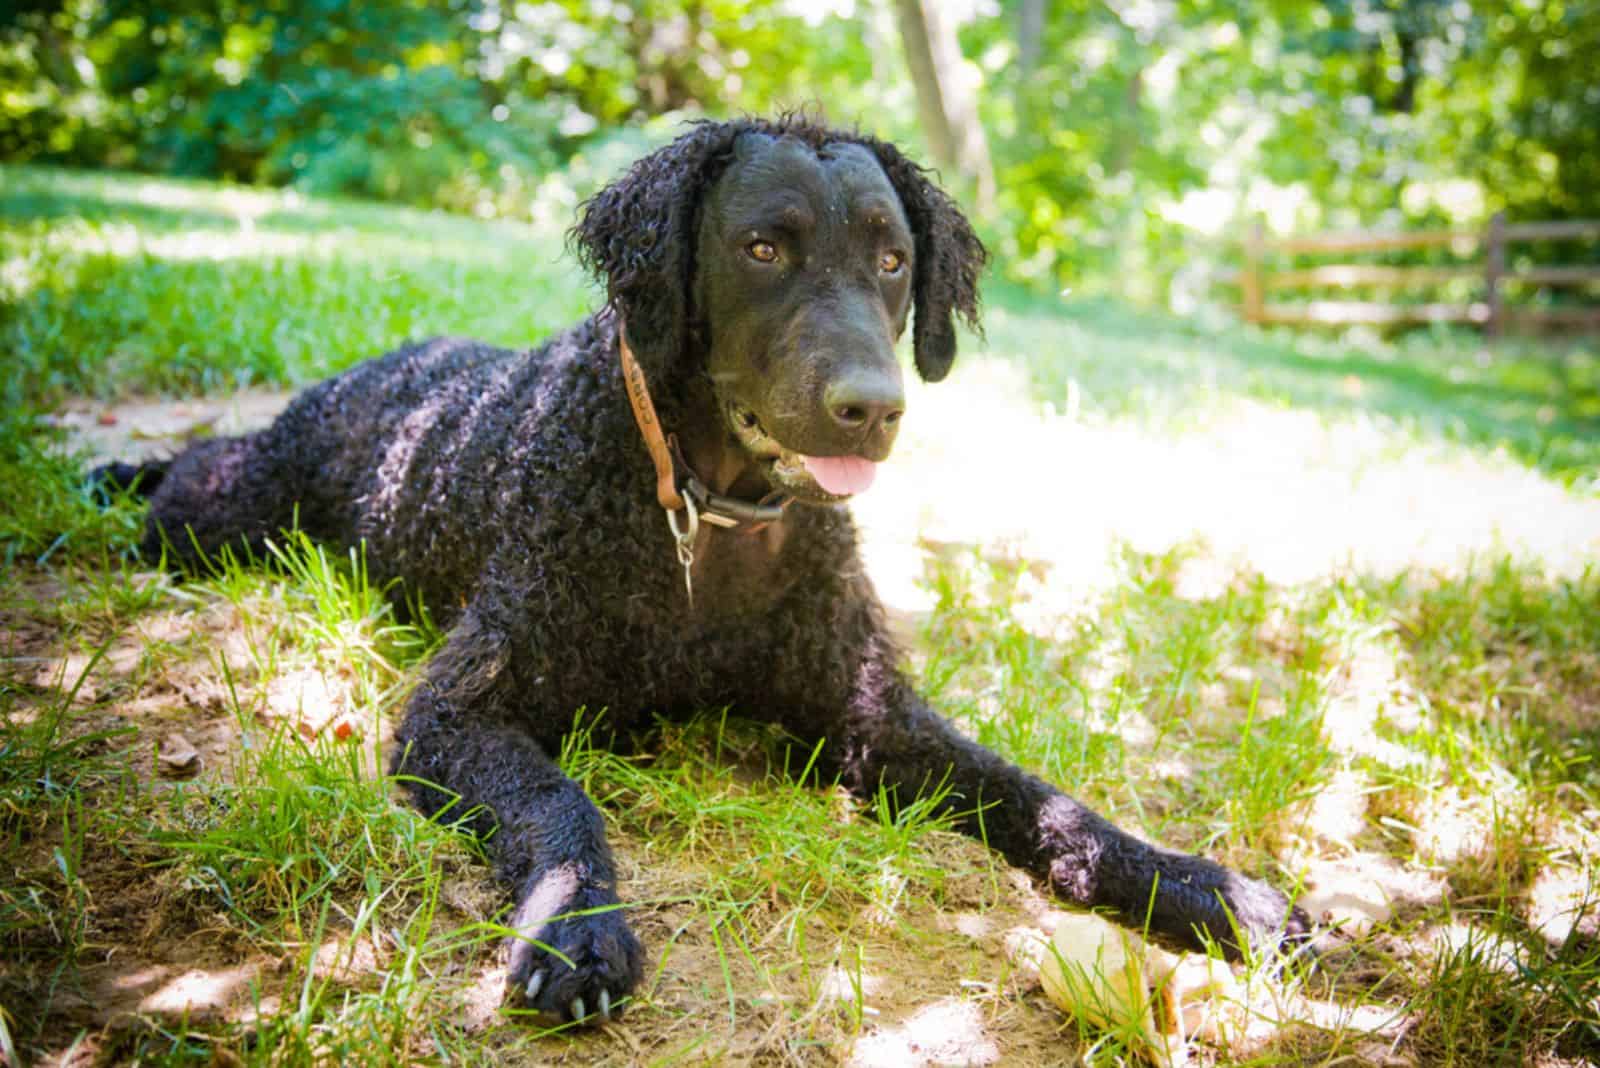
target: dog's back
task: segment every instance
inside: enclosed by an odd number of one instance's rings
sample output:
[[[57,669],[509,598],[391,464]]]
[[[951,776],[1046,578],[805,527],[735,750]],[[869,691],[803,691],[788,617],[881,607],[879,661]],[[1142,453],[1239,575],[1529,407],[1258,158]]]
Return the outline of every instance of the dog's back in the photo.
[[[258,553],[282,530],[295,525],[317,539],[343,546],[366,544],[369,566],[378,580],[403,579],[445,618],[474,591],[482,566],[483,549],[525,507],[526,470],[550,444],[544,438],[566,434],[562,421],[581,417],[588,366],[575,360],[593,326],[587,322],[531,351],[515,352],[460,338],[438,338],[407,345],[311,387],[294,400],[272,425],[254,434],[196,442],[166,464],[114,465],[103,470],[106,481],[125,485],[134,473],[152,504],[142,551],[153,558],[166,544],[172,561],[192,565],[228,547]]]

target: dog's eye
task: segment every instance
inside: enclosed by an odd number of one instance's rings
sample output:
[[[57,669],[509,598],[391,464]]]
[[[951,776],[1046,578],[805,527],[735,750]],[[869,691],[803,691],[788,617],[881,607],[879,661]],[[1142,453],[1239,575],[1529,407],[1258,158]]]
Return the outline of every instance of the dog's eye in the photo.
[[[894,274],[899,272],[904,265],[904,258],[902,254],[896,251],[886,251],[879,257],[879,270],[886,274]]]
[[[778,251],[773,243],[758,240],[747,245],[745,250],[750,257],[762,263],[772,263],[778,259]]]

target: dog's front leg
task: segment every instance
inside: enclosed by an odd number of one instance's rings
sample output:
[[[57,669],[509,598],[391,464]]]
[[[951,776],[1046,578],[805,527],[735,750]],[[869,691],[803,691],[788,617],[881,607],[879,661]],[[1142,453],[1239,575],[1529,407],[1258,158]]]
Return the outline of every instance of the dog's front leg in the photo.
[[[523,724],[529,694],[517,694],[508,665],[509,643],[470,609],[429,665],[426,676],[408,702],[391,763],[393,773],[403,775],[420,809],[448,820],[469,816],[472,828],[487,840],[499,875],[512,890],[517,904],[506,923],[515,933],[508,943],[507,1000],[569,1021],[609,1018],[615,1005],[632,992],[642,973],[642,947],[620,911],[612,856],[605,837],[603,817],[579,786],[563,774]]]
[[[893,666],[886,641],[869,645],[843,715],[832,717],[828,754],[843,783],[862,798],[900,804],[943,791],[942,809],[967,833],[981,837],[1013,863],[1044,879],[1052,891],[1075,906],[1109,910],[1123,923],[1175,948],[1198,949],[1209,939],[1233,957],[1241,955],[1241,937],[1260,950],[1275,946],[1286,936],[1298,938],[1308,931],[1309,923],[1276,889],[1200,857],[1161,849],[1129,835],[1072,798],[965,737],[926,704]]]

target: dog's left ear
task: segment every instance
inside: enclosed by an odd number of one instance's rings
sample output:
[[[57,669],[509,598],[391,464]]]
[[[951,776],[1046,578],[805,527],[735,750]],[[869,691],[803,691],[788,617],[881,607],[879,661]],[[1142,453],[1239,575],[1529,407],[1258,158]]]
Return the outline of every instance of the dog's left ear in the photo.
[[[688,348],[692,262],[700,199],[731,157],[733,144],[749,124],[702,121],[667,145],[635,162],[627,172],[587,200],[569,238],[582,262],[606,282],[609,305],[624,317],[629,343],[651,381],[658,386],[681,372],[681,356]]]
[[[956,355],[956,338],[953,318],[956,313],[972,328],[979,328],[977,279],[987,261],[986,249],[952,199],[928,178],[926,171],[903,156],[892,144],[871,140],[867,143],[897,192],[912,228],[915,242],[913,285],[914,326],[913,337],[915,365],[924,381],[938,382],[948,374]]]

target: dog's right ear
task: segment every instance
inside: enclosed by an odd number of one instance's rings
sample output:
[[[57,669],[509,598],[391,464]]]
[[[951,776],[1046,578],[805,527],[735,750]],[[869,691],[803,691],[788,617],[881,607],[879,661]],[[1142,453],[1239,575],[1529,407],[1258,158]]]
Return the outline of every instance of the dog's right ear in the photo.
[[[693,257],[701,200],[707,189],[727,165],[738,137],[749,129],[748,123],[702,121],[671,143],[637,161],[625,174],[587,200],[569,237],[581,261],[605,281],[609,305],[624,318],[629,342],[651,382],[659,386],[685,370],[681,357],[689,345]]]

